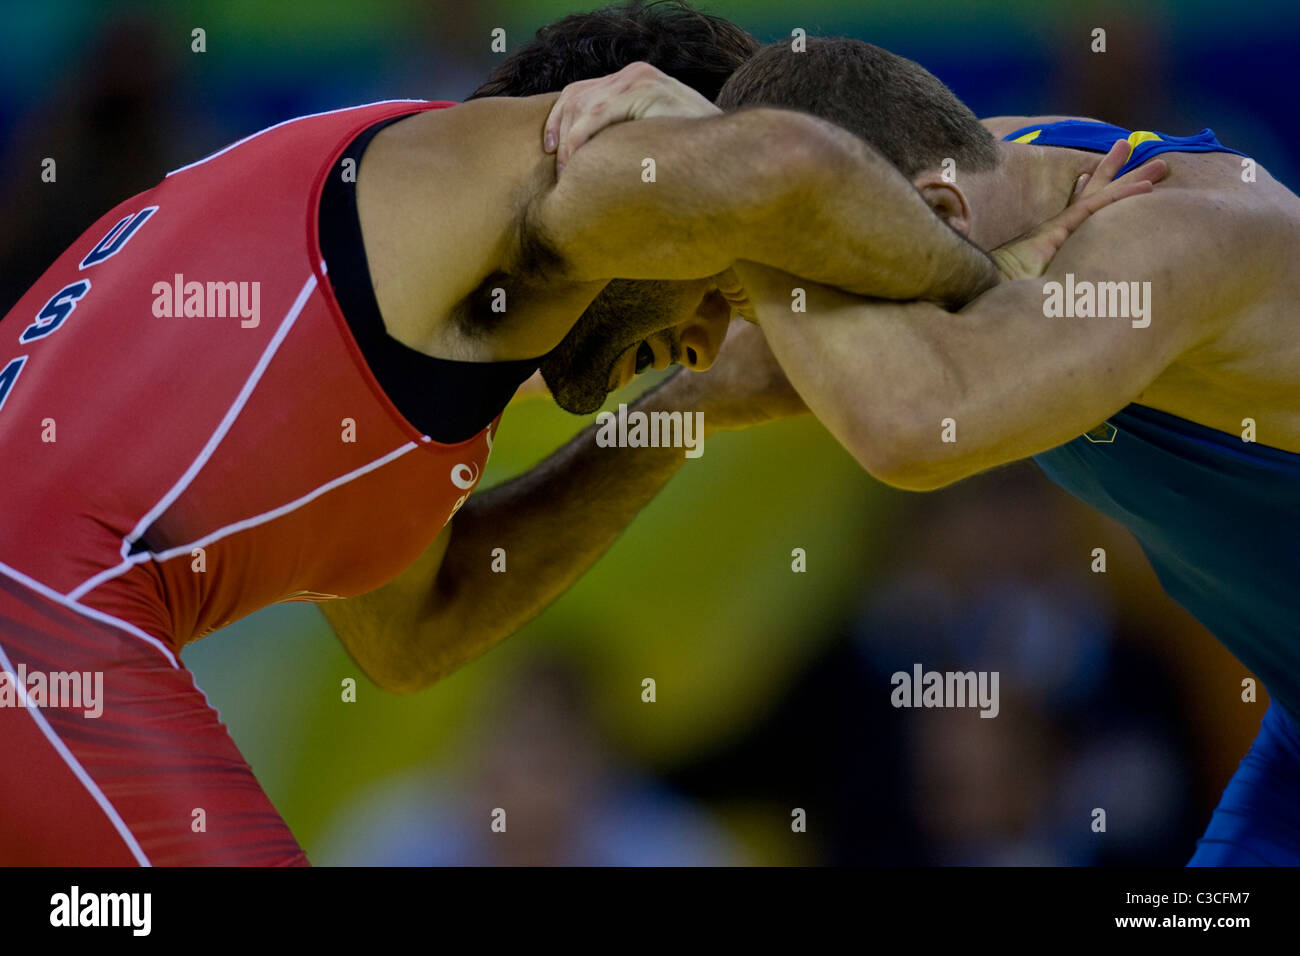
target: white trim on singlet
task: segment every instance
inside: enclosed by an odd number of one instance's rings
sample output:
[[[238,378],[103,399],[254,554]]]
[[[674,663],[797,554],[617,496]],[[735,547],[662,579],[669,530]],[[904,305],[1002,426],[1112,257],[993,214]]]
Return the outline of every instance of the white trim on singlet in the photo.
[[[84,581],[66,595],[69,599],[78,600],[88,593],[107,581],[117,577],[124,573],[137,564],[141,564],[148,560],[149,556],[148,552],[142,552],[127,557],[117,565],[102,571]]]
[[[156,561],[164,561],[189,552],[195,548],[204,547],[224,537],[274,520],[307,504],[321,495],[383,466],[417,447],[414,442],[407,442],[401,446],[381,457],[333,479],[310,492],[281,506],[222,527],[189,544],[180,545],[151,555]]]
[[[101,572],[84,582],[67,596],[77,599],[105,582],[124,573],[134,566],[150,560],[165,561],[208,545],[230,535],[274,520],[309,503],[323,494],[379,468],[419,446],[413,442],[408,442],[383,456],[338,477],[283,505],[219,528],[192,542],[174,547],[158,553],[146,551],[129,556],[117,565]]]
[[[14,682],[22,699],[23,705],[49,742],[103,811],[140,866],[146,867],[153,866],[127,825],[111,802],[49,723],[39,707],[33,704],[24,687],[17,684],[15,676]],[[13,676],[17,671],[0,645],[0,665]]]
[[[179,664],[174,654],[163,642],[134,625],[92,607],[82,604],[73,597],[64,595],[7,565],[0,561],[0,572],[49,599],[80,614],[122,630],[151,644],[163,653],[174,668],[179,669]]]
[[[207,463],[236,420],[273,357],[317,286],[317,280],[314,272],[308,278],[296,299],[220,423],[203,448],[181,477],[162,499],[142,517],[131,532],[123,540],[120,550],[121,558],[128,558],[131,547],[148,528],[184,491]],[[87,581],[73,593],[85,594]]]
[[[204,164],[264,134],[298,121],[376,106],[401,103],[425,103],[433,101],[419,99],[391,99],[319,112],[289,119],[265,128],[236,141],[201,159],[167,173],[165,179],[172,176]]]

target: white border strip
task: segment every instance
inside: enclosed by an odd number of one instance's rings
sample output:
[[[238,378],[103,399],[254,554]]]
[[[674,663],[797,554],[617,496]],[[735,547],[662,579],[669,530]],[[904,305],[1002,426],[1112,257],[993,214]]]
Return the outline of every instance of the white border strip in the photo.
[[[88,593],[107,581],[117,577],[128,571],[135,565],[144,563],[150,556],[148,552],[141,552],[134,555],[130,555],[117,565],[102,571],[84,581],[75,588],[67,593],[66,597],[77,602]]]
[[[123,840],[140,866],[147,867],[152,865],[132,833],[115,808],[82,765],[54,730],[39,708],[33,704],[24,687],[19,686],[15,680],[15,685],[23,699],[23,704],[46,738],[103,811]],[[0,645],[0,665],[13,676],[18,673]]]
[[[174,668],[179,669],[179,664],[174,654],[162,641],[133,625],[99,610],[80,603],[75,599],[65,596],[0,561],[0,572],[51,600],[82,615],[120,629],[151,644],[163,653]]]
[[[187,554],[194,548],[204,547],[224,537],[274,520],[307,504],[318,497],[369,472],[374,471],[417,447],[414,442],[408,442],[393,451],[350,472],[333,479],[302,496],[276,508],[222,527],[191,543],[178,546],[152,555],[156,561],[165,561],[182,554]],[[146,558],[151,553],[145,552]]]
[[[318,284],[314,272],[308,278],[293,304],[221,422],[199,454],[181,477],[162,499],[141,518],[129,535],[123,539],[120,552],[122,558],[128,558],[131,546],[166,509],[179,497],[206,464],[237,418],[275,353]],[[70,594],[79,596],[85,593],[87,581]]]
[[[285,120],[240,139],[201,159],[167,173],[164,179],[204,164],[264,134],[295,122],[375,106],[400,103],[424,103],[432,101],[420,99],[391,99],[304,115]]]
[[[77,600],[107,581],[119,576],[138,564],[143,564],[151,559],[160,562],[191,552],[195,548],[202,547],[227,536],[271,521],[307,504],[321,495],[383,466],[418,446],[413,442],[409,442],[384,456],[319,486],[312,491],[279,507],[216,529],[198,540],[157,553],[146,551],[131,555],[115,566],[104,570],[88,579],[67,595],[69,599]]]

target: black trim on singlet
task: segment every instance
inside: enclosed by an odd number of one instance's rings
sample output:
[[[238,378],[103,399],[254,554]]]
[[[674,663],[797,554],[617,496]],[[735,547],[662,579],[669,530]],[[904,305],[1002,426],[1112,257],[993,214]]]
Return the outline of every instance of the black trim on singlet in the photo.
[[[373,289],[356,205],[355,182],[344,182],[338,163],[327,176],[320,201],[319,238],[329,280],[347,322],[369,368],[393,404],[414,427],[437,442],[451,445],[471,438],[488,425],[503,410],[520,385],[539,368],[541,358],[485,363],[457,361],[427,356],[388,335]],[[379,121],[354,138],[340,159],[352,158],[358,171],[363,153],[376,133],[391,124],[407,118],[410,114]]]

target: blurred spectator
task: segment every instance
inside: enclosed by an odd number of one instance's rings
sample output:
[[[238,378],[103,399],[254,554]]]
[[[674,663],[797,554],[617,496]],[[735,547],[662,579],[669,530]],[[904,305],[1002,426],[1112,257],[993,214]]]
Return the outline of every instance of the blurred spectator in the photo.
[[[168,101],[174,63],[164,46],[156,20],[140,15],[127,14],[109,19],[50,98],[44,102],[23,104],[28,110],[0,159],[0,207],[6,211],[0,222],[0,315],[4,314],[83,231],[115,204],[156,183],[167,171],[166,145],[170,137]],[[53,158],[57,177],[54,183],[41,181],[42,162]]]
[[[679,787],[704,799],[727,801],[742,793],[771,800],[773,827],[783,806],[809,808],[809,842],[824,862],[852,864],[1183,864],[1190,855],[1202,824],[1188,795],[1195,787],[1174,689],[1163,663],[1129,641],[1111,606],[1104,576],[1090,573],[1088,552],[1072,540],[1070,513],[1079,508],[1027,465],[973,479],[941,493],[903,496],[890,523],[889,569],[868,579],[861,606],[845,633],[749,737],[674,777]],[[890,676],[919,663],[928,671],[996,671],[999,675],[999,715],[981,719],[977,709],[894,709]],[[1093,833],[1091,811],[1105,809],[1107,831]]]

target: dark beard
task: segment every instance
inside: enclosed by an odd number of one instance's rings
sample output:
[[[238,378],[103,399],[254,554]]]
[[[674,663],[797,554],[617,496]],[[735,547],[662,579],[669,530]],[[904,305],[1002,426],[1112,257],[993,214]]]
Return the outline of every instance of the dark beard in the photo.
[[[543,360],[539,369],[557,404],[567,412],[584,415],[594,413],[603,405],[609,392],[609,382],[616,361],[629,346],[670,324],[674,295],[661,283],[643,280],[612,280],[592,302],[564,338]]]

